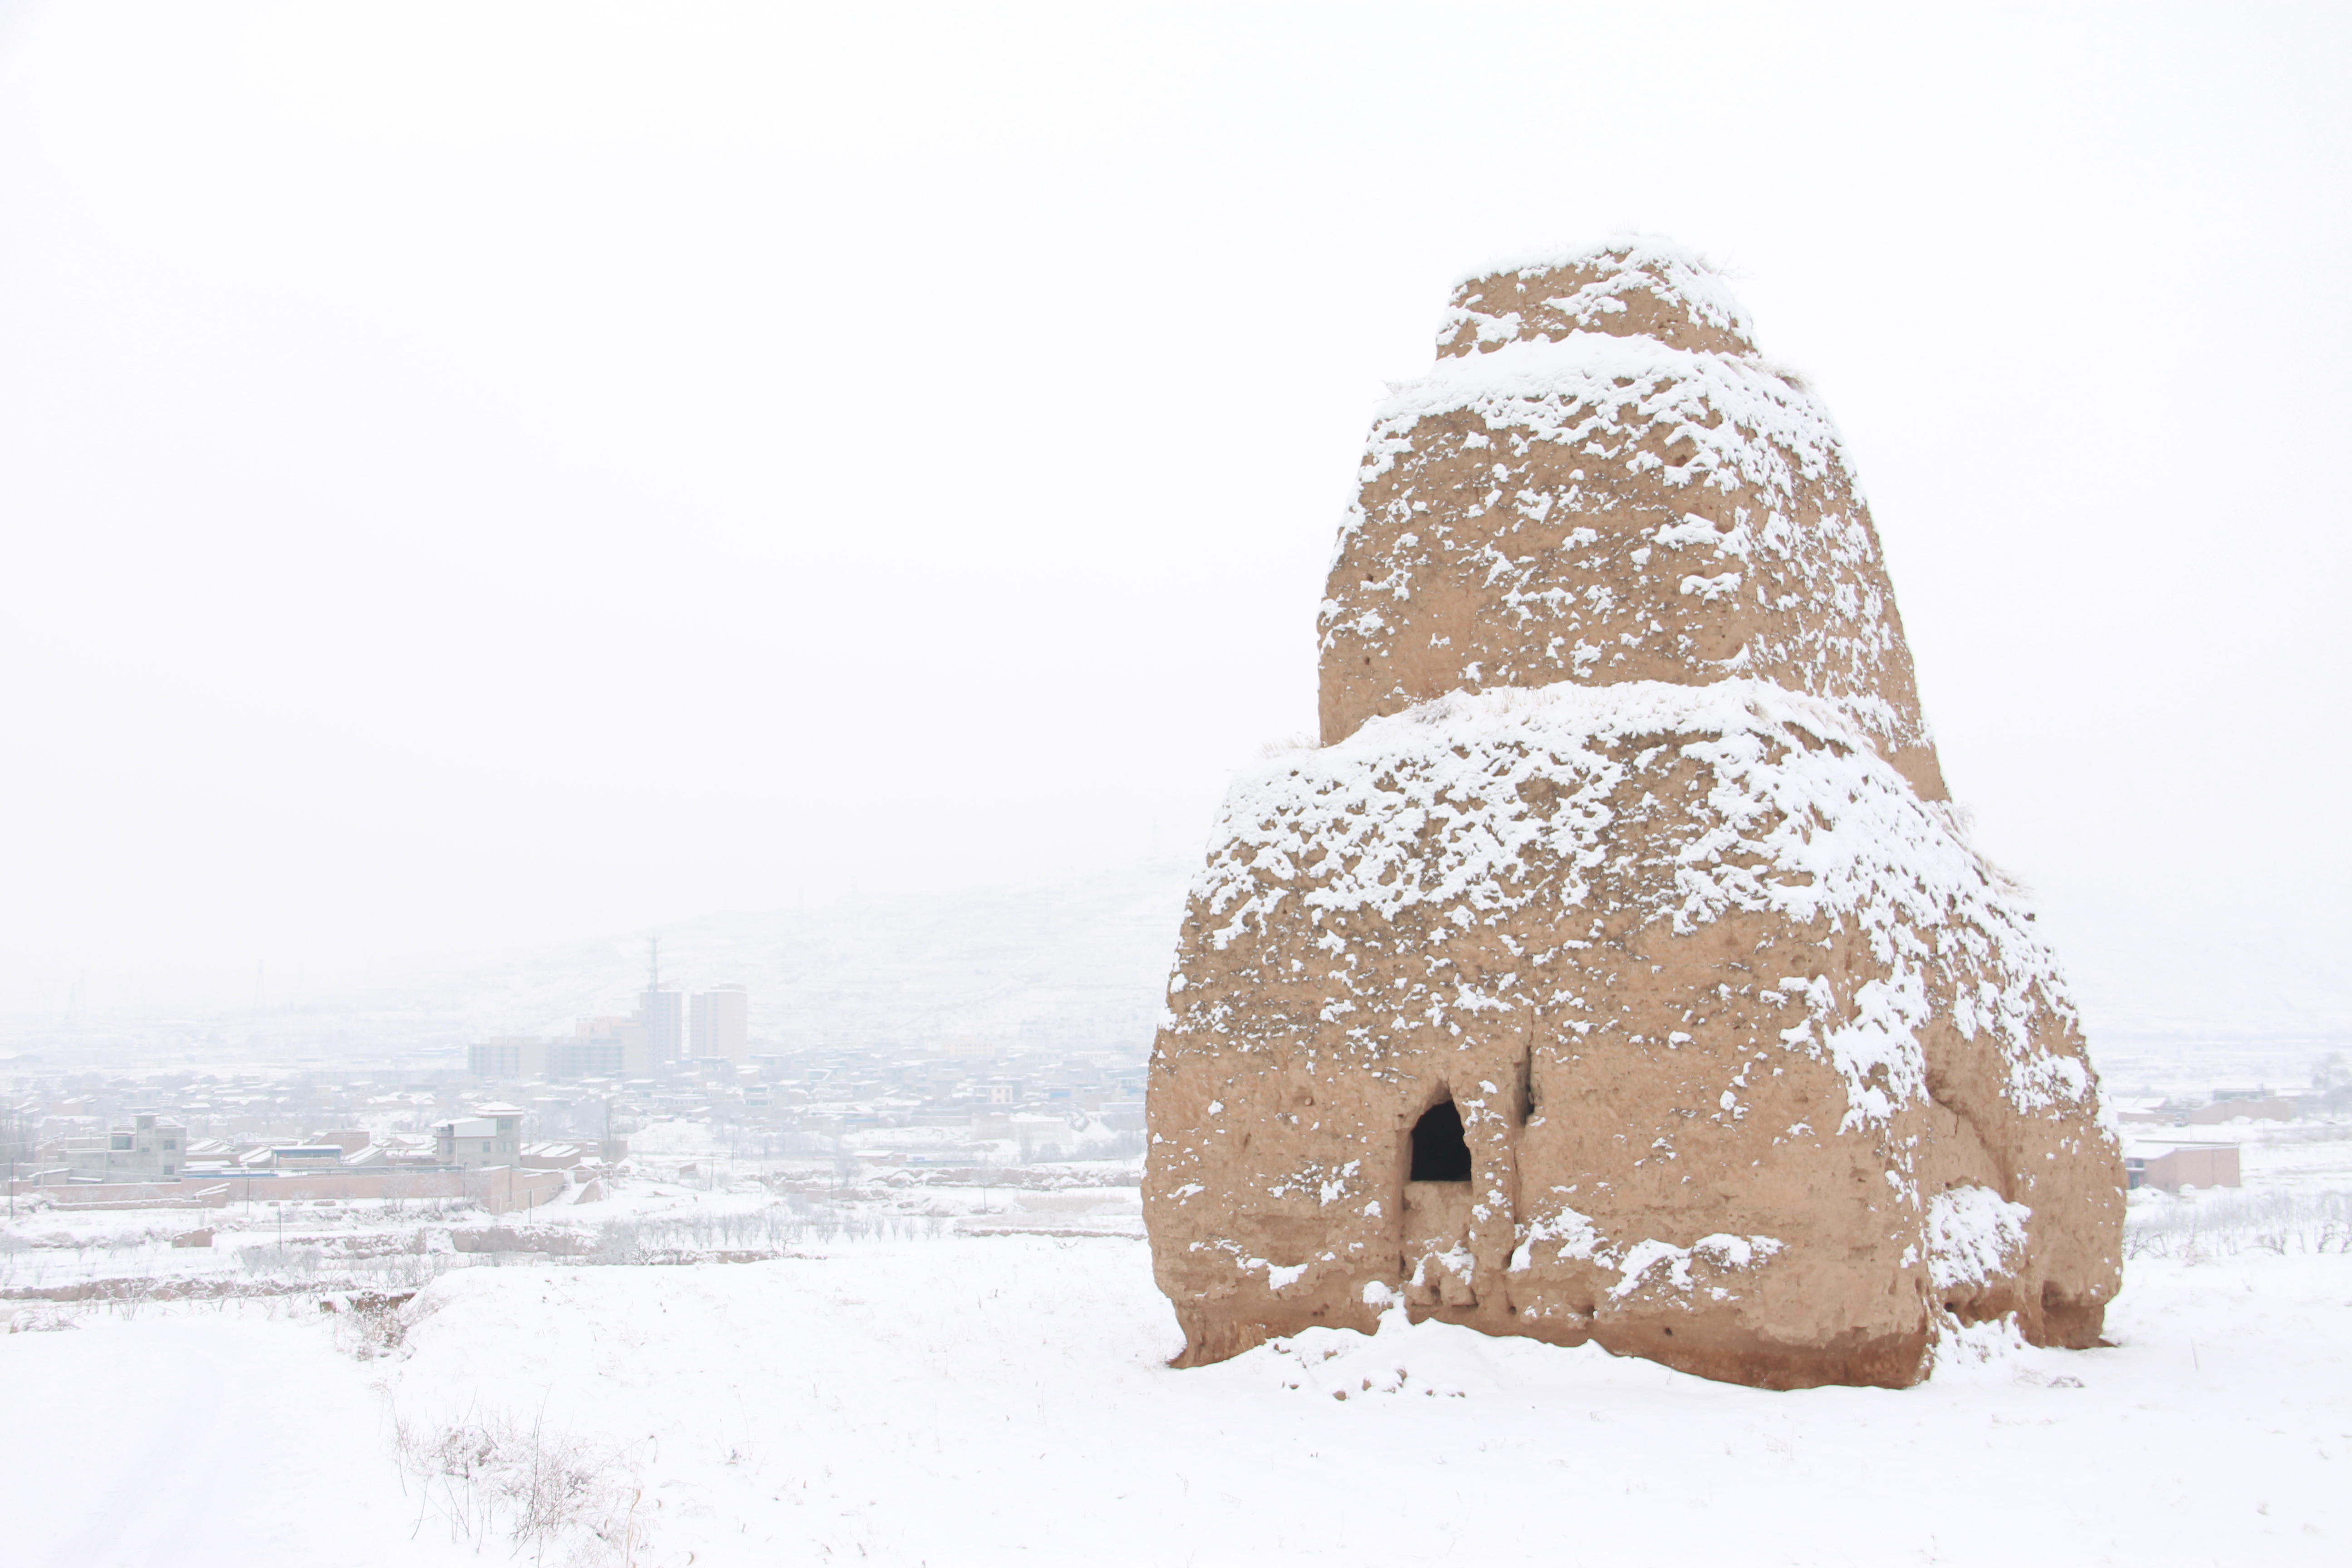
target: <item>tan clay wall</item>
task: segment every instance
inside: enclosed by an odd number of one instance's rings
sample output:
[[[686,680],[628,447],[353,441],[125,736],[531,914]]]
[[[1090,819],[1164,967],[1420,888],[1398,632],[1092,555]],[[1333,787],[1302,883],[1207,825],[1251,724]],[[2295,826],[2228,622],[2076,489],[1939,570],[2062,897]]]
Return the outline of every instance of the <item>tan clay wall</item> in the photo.
[[[1745,675],[1839,701],[1927,800],[1945,797],[1876,534],[1832,421],[1810,393],[1750,352],[1706,353],[1637,335],[1612,335],[1602,349],[1562,353],[1561,312],[1527,309],[1528,299],[1574,297],[1600,270],[1587,264],[1463,284],[1438,374],[1397,394],[1376,417],[1357,505],[1342,532],[1320,615],[1322,740],[1329,744],[1364,722],[1459,689],[1646,680],[1701,683]],[[1608,332],[1686,316],[1682,295],[1663,281],[1604,297],[1635,302],[1633,313],[1596,317]],[[1679,342],[1728,349],[1739,342],[1728,329],[1698,324],[1672,334]]]
[[[1443,342],[1448,359],[1488,367],[1401,390],[1374,423],[1360,504],[1343,532],[1324,616],[1324,746],[1280,757],[1235,784],[1189,905],[1150,1082],[1146,1210],[1157,1271],[1199,1363],[1315,1324],[1369,1328],[1393,1292],[1416,1314],[1651,1357],[1707,1375],[1772,1386],[1916,1381],[1939,1325],[2012,1313],[2037,1343],[2090,1344],[2119,1279],[2122,1172],[2062,977],[2016,888],[1960,838],[1923,723],[1877,542],[1824,411],[1749,353],[1745,316],[1685,258],[1633,254],[1580,259],[1464,286]],[[1470,1182],[1410,1181],[1413,1123],[1447,1100],[1461,1112]]]

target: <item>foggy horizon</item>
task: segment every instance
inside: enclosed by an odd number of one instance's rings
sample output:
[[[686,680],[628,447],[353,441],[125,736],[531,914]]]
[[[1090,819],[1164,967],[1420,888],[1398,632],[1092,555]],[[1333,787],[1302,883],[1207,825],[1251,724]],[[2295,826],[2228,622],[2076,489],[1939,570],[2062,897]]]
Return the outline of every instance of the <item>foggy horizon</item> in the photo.
[[[1728,8],[1689,28],[1671,71],[1543,69],[1643,57],[1633,21],[1541,14],[1477,71],[1433,68],[1457,35],[1413,11],[1096,15],[1047,9],[811,19],[717,5],[589,16],[569,9],[31,6],[0,23],[0,479],[18,552],[6,582],[4,1014],[215,1012],[308,1000],[736,910],[970,889],[1197,857],[1226,781],[1266,743],[1314,733],[1314,607],[1373,403],[1422,369],[1453,277],[1628,229],[1665,235],[1729,265],[1768,357],[1801,367],[1842,423],[1873,507],[1948,774],[1985,851],[2028,883],[2086,994],[2164,979],[2222,1034],[2286,987],[2311,1034],[2344,1029],[2347,831],[2324,803],[2343,766],[2345,501],[2326,481],[2352,408],[2332,366],[2352,345],[2344,292],[2346,116],[2322,66],[2343,22],[2319,10],[1993,12],[1959,26],[1823,13],[1803,27]]]

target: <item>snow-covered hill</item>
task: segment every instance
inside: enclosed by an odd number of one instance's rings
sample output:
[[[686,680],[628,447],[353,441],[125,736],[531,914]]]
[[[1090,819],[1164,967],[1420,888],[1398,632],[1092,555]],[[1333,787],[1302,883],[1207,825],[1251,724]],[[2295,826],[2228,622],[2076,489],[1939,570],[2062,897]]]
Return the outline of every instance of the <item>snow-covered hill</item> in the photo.
[[[649,930],[559,942],[507,958],[421,969],[268,1014],[101,1021],[85,1032],[180,1046],[208,1038],[253,1047],[253,1058],[382,1057],[501,1035],[565,1033],[576,1017],[630,1012],[645,982],[647,935],[660,935],[664,976],[689,990],[729,982],[749,987],[752,1039],[772,1049],[824,1045],[938,1047],[961,1040],[1038,1047],[1145,1050],[1155,1026],[1188,882],[1199,858],[1182,853],[1023,881],[929,893],[871,892],[751,913],[716,913]],[[2052,897],[2043,915],[2082,1005],[2095,1061],[2127,1088],[2200,1089],[2220,1079],[2299,1084],[2320,1051],[2352,1047],[2352,973],[2325,931],[2267,931],[2232,921],[2188,954],[2132,909]],[[74,1037],[49,1021],[15,1018],[0,1027],[9,1044],[62,1059],[75,1053]]]
[[[866,896],[759,913],[712,915],[660,931],[662,973],[688,990],[730,982],[749,987],[752,1037],[788,1047],[814,1044],[936,1044],[961,1037],[1044,1046],[1127,1047],[1139,1055],[1149,1044],[1172,950],[1189,865],[1167,860],[941,896]],[[644,983],[647,953],[642,935],[576,942],[515,967],[457,976],[446,1004],[466,1028],[486,1033],[559,1031],[579,1015],[628,1012]]]
[[[1200,859],[1187,853],[1013,883],[928,894],[871,893],[754,913],[720,913],[659,928],[664,975],[689,989],[731,981],[750,987],[753,1038],[789,1048],[812,1044],[939,1044],[956,1037],[1048,1047],[1147,1047],[1156,1023],[1188,882]],[[2265,931],[2238,921],[2203,939],[2189,959],[2137,910],[2052,897],[2043,917],[2084,1008],[2095,1058],[2145,1077],[2176,1059],[2193,1080],[2216,1071],[2288,1079],[2303,1074],[2315,1051],[2352,1042],[2352,971],[2318,931]],[[578,1016],[629,1012],[645,980],[646,931],[559,944],[517,961],[413,976],[344,1005],[404,1020],[404,1033],[445,1043],[492,1034],[561,1032]]]
[[[747,986],[754,1048],[796,1048],[814,1045],[939,1047],[962,1040],[1032,1047],[1146,1050],[1156,1021],[1192,861],[1173,857],[1022,882],[924,894],[877,893],[820,900],[755,913],[720,913],[649,930],[566,942],[513,959],[411,974],[257,1021],[236,1020],[224,1031],[282,1044],[379,1051],[457,1044],[488,1036],[569,1033],[574,1018],[631,1012],[646,978],[647,935],[660,936],[662,977],[688,991],[725,983]]]

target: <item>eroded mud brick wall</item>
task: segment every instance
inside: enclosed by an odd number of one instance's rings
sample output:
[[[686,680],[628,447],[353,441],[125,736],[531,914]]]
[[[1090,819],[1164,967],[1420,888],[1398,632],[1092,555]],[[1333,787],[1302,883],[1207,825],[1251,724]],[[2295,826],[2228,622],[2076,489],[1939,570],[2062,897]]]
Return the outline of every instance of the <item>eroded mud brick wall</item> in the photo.
[[[1375,718],[1455,690],[1654,679],[1690,684],[1747,675],[1834,700],[1928,800],[1945,796],[1874,529],[1827,412],[1801,385],[1755,354],[1744,313],[1717,280],[1685,260],[1649,253],[1480,278],[1457,288],[1432,374],[1394,395],[1374,418],[1357,502],[1342,530],[1321,621],[1321,738],[1328,744]]]
[[[1759,354],[1738,301],[1691,257],[1660,246],[1617,246],[1472,279],[1456,290],[1433,371],[1379,411],[1322,610],[1322,746],[1279,757],[1234,784],[1190,901],[1151,1073],[1146,1206],[1157,1270],[1199,1363],[1312,1325],[1370,1327],[1384,1301],[1482,1328],[1647,1355],[1706,1374],[1773,1386],[1915,1381],[1941,1328],[2011,1311],[2039,1342],[2090,1343],[2118,1279],[2121,1170],[2062,977],[2017,889],[1969,847],[1948,805],[1872,522],[1827,411]]]

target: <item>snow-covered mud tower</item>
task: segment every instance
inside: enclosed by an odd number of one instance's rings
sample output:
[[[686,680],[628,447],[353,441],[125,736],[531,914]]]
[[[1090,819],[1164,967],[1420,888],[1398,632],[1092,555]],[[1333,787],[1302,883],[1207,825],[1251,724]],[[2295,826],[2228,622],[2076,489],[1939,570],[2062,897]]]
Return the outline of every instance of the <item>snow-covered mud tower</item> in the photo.
[[[1321,746],[1285,754],[1235,783],[1191,897],[1150,1078],[1146,1210],[1157,1272],[1198,1364],[1314,1325],[1371,1328],[1383,1303],[1489,1331],[1601,1345],[1710,1376],[1770,1387],[1916,1382],[1941,1330],[2009,1314],[2035,1343],[2091,1345],[2119,1279],[2122,1173],[2065,984],[2020,889],[1971,848],[1947,797],[1873,524],[1826,409],[1755,351],[1743,309],[1696,258],[1664,247],[1622,244],[1471,279],[1455,291],[1433,371],[1378,411],[1321,610]]]

